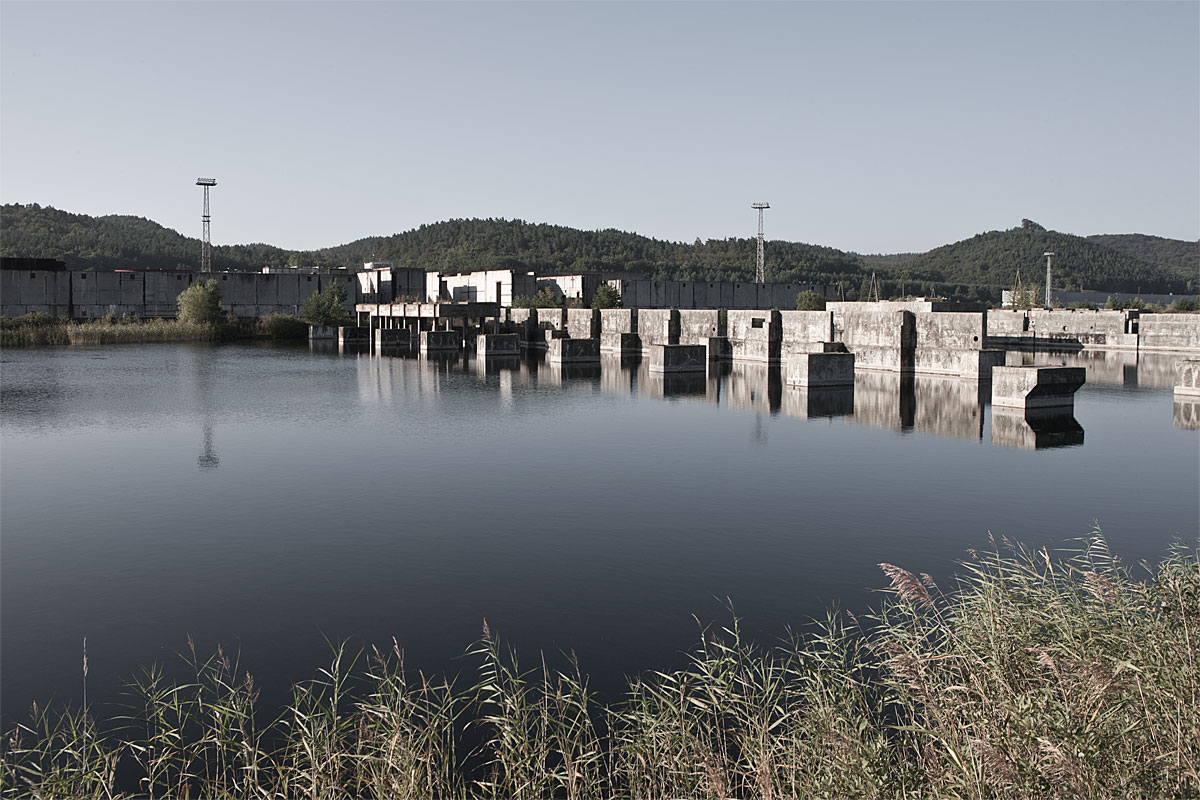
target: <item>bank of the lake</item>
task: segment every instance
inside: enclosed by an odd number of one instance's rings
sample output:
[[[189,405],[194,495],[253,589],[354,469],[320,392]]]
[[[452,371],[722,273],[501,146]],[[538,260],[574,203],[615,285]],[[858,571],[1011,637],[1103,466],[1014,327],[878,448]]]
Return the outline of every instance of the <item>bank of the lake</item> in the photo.
[[[170,319],[137,319],[114,316],[83,322],[60,319],[41,313],[33,313],[18,317],[0,317],[0,347],[165,343],[182,342],[211,342],[247,339],[299,340],[305,337],[308,326],[296,317],[281,315],[216,324],[191,323]]]

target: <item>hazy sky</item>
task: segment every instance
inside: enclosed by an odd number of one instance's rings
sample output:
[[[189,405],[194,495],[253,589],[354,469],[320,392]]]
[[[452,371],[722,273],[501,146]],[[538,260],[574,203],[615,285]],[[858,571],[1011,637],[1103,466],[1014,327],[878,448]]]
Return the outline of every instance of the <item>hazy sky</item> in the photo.
[[[865,252],[919,251],[1032,219],[1052,229],[1081,234],[1138,232],[1183,239],[1200,238],[1200,2],[776,2],[772,3],[28,2],[0,2],[0,201],[50,205],[76,213],[142,215],[190,236],[200,236],[202,195],[195,178],[212,176],[212,236],[215,244],[265,242],[291,249],[313,249],[453,218],[504,217],[590,229],[615,228],[674,241],[754,235],[758,221],[750,203],[767,200],[766,236]]]

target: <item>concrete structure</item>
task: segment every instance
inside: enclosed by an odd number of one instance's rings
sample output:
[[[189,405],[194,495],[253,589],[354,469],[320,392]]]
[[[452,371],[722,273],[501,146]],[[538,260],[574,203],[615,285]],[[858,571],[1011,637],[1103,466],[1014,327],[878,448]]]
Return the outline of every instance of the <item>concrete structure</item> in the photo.
[[[639,280],[633,279],[611,279],[606,282],[621,294],[623,307],[630,309],[658,308],[697,309],[794,309],[797,295],[803,291],[813,291],[828,298],[828,287],[818,284],[796,283],[747,283]]]
[[[731,361],[733,356],[732,347],[729,341],[728,337],[710,337],[706,343],[707,353],[709,361]]]
[[[656,345],[650,348],[649,352],[648,367],[651,373],[682,373],[697,372],[704,373],[707,369],[707,349],[705,345]]]
[[[594,339],[555,338],[547,342],[548,360],[551,364],[580,364],[599,363],[600,357],[599,339]]]
[[[419,332],[419,349],[422,354],[434,352],[456,352],[462,349],[463,345],[462,333],[455,330],[427,330]]]
[[[309,327],[308,339],[311,341],[326,340],[332,341],[338,339],[339,335],[339,328],[332,326],[310,326]]]
[[[1176,365],[1174,391],[1175,397],[1195,397],[1200,398],[1200,360],[1188,360],[1179,360]]]
[[[600,319],[600,333],[601,351],[605,353],[630,354],[641,354],[641,342],[636,332],[637,319],[635,310],[627,309],[604,309],[599,311]]]
[[[879,370],[912,374],[915,368],[916,320],[914,313],[909,311],[833,311],[832,316],[833,340],[843,343],[856,357],[856,369]]]
[[[376,345],[383,347],[407,347],[411,346],[413,339],[412,333],[408,328],[386,329],[381,328],[373,331]]]
[[[1169,352],[1192,352],[1200,354],[1200,313],[1148,314],[1144,313],[1139,316],[1138,339],[1139,350]]]
[[[520,342],[518,334],[487,334],[476,337],[476,354],[482,357],[515,356],[520,354]]]
[[[1061,409],[1068,411],[1073,408],[1074,393],[1086,382],[1086,369],[1078,367],[1050,367],[1026,366],[1015,367],[1001,366],[993,369],[991,405],[1027,410],[1034,409]]]
[[[678,317],[678,344],[685,345],[699,345],[706,346],[710,338],[725,335],[724,327],[721,322],[721,316],[719,311],[715,309],[683,309],[677,311]]]
[[[586,339],[592,338],[599,339],[601,334],[601,318],[600,311],[588,308],[567,308],[565,312],[565,329],[569,338]]]
[[[992,412],[991,443],[997,445],[1032,450],[1082,445],[1084,441],[1084,430],[1070,412],[1060,413],[1004,407],[994,407]]]
[[[781,361],[783,333],[782,328],[782,317],[780,311],[763,311],[731,310],[727,313],[727,331],[733,361],[746,361],[762,363],[769,365],[779,365]]]
[[[337,328],[339,344],[369,344],[371,340],[370,329],[366,327],[354,326],[342,326]]]
[[[676,309],[652,309],[644,308],[637,311],[637,331],[641,343],[643,354],[649,354],[654,347],[665,345],[674,345],[680,343],[680,312]]]
[[[855,356],[850,353],[828,352],[807,352],[787,355],[784,372],[784,383],[789,386],[802,388],[853,387]]]

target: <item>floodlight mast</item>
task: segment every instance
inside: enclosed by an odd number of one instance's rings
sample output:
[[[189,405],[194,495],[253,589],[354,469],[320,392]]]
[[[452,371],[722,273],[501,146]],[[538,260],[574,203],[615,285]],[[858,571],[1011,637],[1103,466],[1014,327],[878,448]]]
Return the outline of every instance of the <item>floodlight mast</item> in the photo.
[[[203,187],[202,243],[201,264],[200,273],[211,272],[210,214],[209,195],[209,188],[217,184],[216,178],[197,178],[196,185]]]
[[[1051,260],[1055,253],[1053,252],[1044,252],[1047,261],[1046,266],[1045,302],[1045,308],[1050,309],[1052,301],[1051,290]]]
[[[769,203],[763,202],[756,202],[750,206],[758,211],[757,255],[756,272],[755,282],[760,284],[765,283],[764,248],[764,239],[763,210],[770,208]]]

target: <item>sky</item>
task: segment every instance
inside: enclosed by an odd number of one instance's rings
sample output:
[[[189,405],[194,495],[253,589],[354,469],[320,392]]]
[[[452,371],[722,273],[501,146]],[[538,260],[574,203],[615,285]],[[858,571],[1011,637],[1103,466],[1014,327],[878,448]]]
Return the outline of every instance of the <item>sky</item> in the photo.
[[[1079,235],[1135,232],[1188,240],[1200,239],[1200,2],[422,2],[4,2],[0,2],[0,202],[45,204],[76,213],[142,216],[199,238],[203,198],[195,178],[210,177],[213,244],[263,242],[292,250],[317,249],[457,218],[516,218],[592,230],[614,228],[674,242],[756,235],[755,202],[767,202],[765,236],[865,253],[918,252],[1031,219],[1049,228]]]

